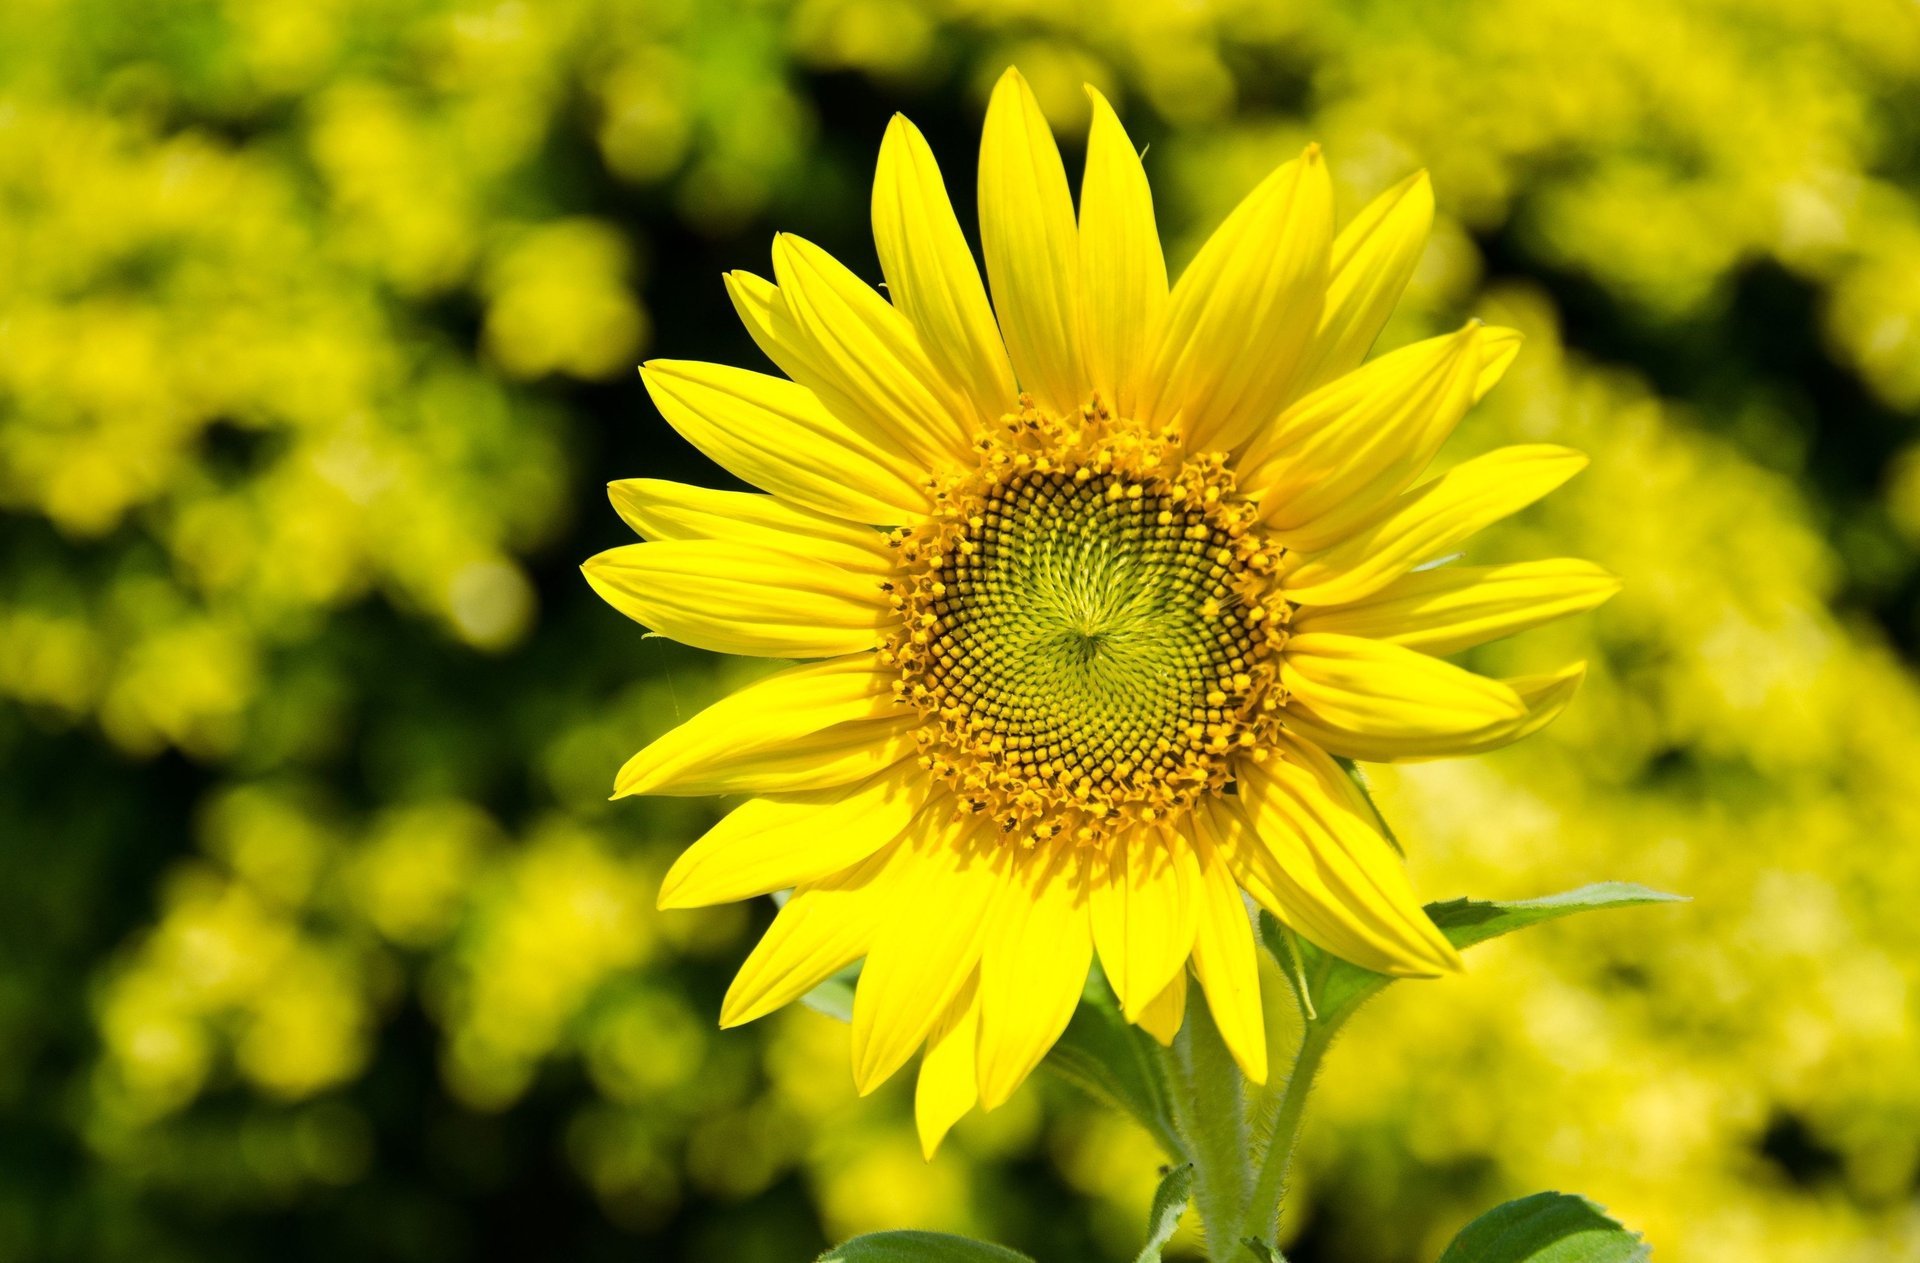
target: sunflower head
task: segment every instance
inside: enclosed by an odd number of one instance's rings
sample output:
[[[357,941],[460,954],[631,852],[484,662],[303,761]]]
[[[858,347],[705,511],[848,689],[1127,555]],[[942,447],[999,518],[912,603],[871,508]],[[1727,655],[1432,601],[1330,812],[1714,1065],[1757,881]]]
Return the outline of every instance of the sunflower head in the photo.
[[[994,91],[980,153],[979,194],[985,285],[924,138],[901,117],[886,130],[872,214],[888,298],[807,241],[776,238],[772,281],[741,271],[726,278],[736,309],[780,374],[656,360],[642,374],[663,416],[696,447],[765,494],[719,492],[644,480],[614,484],[615,507],[648,540],[594,557],[586,576],[618,608],[665,635],[721,652],[800,660],[706,710],[641,751],[619,773],[617,793],[748,793],[667,875],[662,906],[689,906],[794,890],[724,1001],[727,1025],[764,1015],[864,957],[853,1017],[855,1079],[868,1091],[922,1050],[917,1113],[928,1152],[963,1112],[1004,1100],[1060,1036],[1096,957],[1128,1016],[1165,1041],[1181,1023],[1190,968],[1244,1072],[1264,1082],[1267,1055],[1247,897],[1328,950],[1390,975],[1430,975],[1458,968],[1457,955],[1424,914],[1371,806],[1338,760],[1391,761],[1476,753],[1526,736],[1565,707],[1582,670],[1495,681],[1446,662],[1445,655],[1602,602],[1616,583],[1578,560],[1434,566],[1480,528],[1528,505],[1580,469],[1579,455],[1549,445],[1505,448],[1420,478],[1460,418],[1504,373],[1520,337],[1479,323],[1366,360],[1426,240],[1433,204],[1424,174],[1389,189],[1336,235],[1326,164],[1313,146],[1251,191],[1170,286],[1140,156],[1097,92],[1077,210],[1053,139],[1025,82],[1010,70]]]

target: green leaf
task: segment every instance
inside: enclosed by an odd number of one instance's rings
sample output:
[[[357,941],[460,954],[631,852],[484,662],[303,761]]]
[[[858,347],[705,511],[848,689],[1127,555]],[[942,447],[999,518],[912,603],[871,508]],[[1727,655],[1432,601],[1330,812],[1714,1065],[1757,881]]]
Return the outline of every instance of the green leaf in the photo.
[[[1150,1211],[1148,1225],[1148,1238],[1134,1263],[1161,1263],[1163,1249],[1174,1235],[1190,1199],[1195,1171],[1190,1162],[1170,1168],[1166,1173],[1156,1191]]]
[[[1516,930],[1582,912],[1658,903],[1685,902],[1685,898],[1631,883],[1607,882],[1537,899],[1514,901],[1455,900],[1427,905],[1426,911],[1453,946],[1463,949]],[[1337,1024],[1393,980],[1329,954],[1296,935],[1263,910],[1260,917],[1261,938],[1280,964],[1310,1021]]]
[[[922,1231],[907,1230],[875,1233],[856,1237],[819,1255],[818,1263],[1034,1263],[1029,1257],[1005,1247],[960,1236]]]
[[[1274,1246],[1253,1237],[1247,1237],[1242,1242],[1248,1253],[1261,1263],[1287,1263]]]
[[[1090,985],[1063,1035],[1041,1065],[1101,1102],[1135,1118],[1145,1127],[1170,1158],[1182,1162],[1187,1158],[1175,1127],[1161,1059],[1147,1034],[1124,1020],[1109,989],[1104,985]]]
[[[1462,899],[1428,905],[1428,913],[1453,945],[1462,949],[1513,931],[1581,912],[1656,903],[1687,902],[1686,897],[1660,892],[1634,883],[1604,882],[1543,898],[1503,902]]]
[[[860,973],[860,965],[857,961],[801,996],[801,1004],[843,1023],[851,1023],[855,987]]]
[[[1510,1202],[1484,1214],[1465,1227],[1441,1257],[1440,1263],[1641,1263],[1652,1256],[1649,1246],[1584,1198],[1549,1191]]]

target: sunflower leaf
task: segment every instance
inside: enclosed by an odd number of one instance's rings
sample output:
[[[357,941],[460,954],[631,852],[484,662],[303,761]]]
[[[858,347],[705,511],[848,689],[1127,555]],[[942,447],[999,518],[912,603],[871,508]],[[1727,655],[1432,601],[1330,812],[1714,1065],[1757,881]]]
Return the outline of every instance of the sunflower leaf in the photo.
[[[1448,1247],[1438,1263],[1643,1263],[1651,1257],[1651,1249],[1642,1239],[1605,1214],[1601,1207],[1581,1197],[1548,1191],[1510,1202],[1485,1213],[1467,1225]]]
[[[955,1235],[914,1230],[873,1233],[854,1238],[823,1253],[816,1263],[1033,1263],[1030,1257],[1002,1246]]]
[[[1148,1035],[1123,1019],[1109,988],[1090,983],[1064,1034],[1041,1064],[1097,1100],[1137,1119],[1174,1162],[1187,1160],[1174,1122],[1161,1060]]]
[[[1194,1169],[1190,1162],[1169,1168],[1156,1191],[1149,1214],[1148,1238],[1134,1263],[1161,1263],[1163,1250],[1175,1233],[1190,1199],[1194,1178]]]
[[[1428,914],[1455,947],[1466,948],[1513,931],[1580,912],[1658,903],[1687,902],[1687,897],[1658,891],[1634,883],[1602,882],[1555,895],[1520,901],[1481,901],[1461,899],[1427,905]]]
[[[851,1023],[855,988],[861,967],[857,962],[842,970],[803,995],[800,1002],[807,1007],[843,1023]]]
[[[1513,901],[1452,900],[1426,905],[1427,914],[1454,947],[1464,949],[1511,932],[1577,913],[1658,903],[1687,902],[1686,897],[1661,892],[1634,883],[1604,882],[1541,898]],[[1394,980],[1334,956],[1293,933],[1263,910],[1260,917],[1261,938],[1276,959],[1311,1022],[1338,1023]]]

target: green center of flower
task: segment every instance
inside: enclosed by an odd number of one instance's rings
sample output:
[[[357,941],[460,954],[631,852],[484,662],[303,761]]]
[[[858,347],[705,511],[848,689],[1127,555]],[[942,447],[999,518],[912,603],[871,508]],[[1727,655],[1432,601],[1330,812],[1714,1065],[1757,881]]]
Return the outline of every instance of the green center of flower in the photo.
[[[993,813],[1007,832],[1040,839],[1068,830],[1089,841],[1126,820],[1154,821],[1228,781],[1227,757],[1254,741],[1255,722],[1270,709],[1271,656],[1278,639],[1266,603],[1271,559],[1217,464],[1181,465],[1152,443],[1121,451],[1087,440],[1062,451],[1057,439],[990,453],[981,470],[944,493],[946,507],[926,532],[902,536],[903,572],[894,594],[904,625],[886,655],[901,671],[898,695],[924,712],[923,761],[952,785],[966,809]]]
[[[1230,540],[1220,526],[1177,504],[1169,494],[1111,473],[1090,478],[1058,472],[1018,475],[991,490],[936,578],[946,591],[931,604],[939,650],[931,662],[930,682],[992,729],[1010,766],[1105,792],[1178,771],[1195,727],[1216,721],[1235,673],[1245,674],[1252,640],[1232,582]]]

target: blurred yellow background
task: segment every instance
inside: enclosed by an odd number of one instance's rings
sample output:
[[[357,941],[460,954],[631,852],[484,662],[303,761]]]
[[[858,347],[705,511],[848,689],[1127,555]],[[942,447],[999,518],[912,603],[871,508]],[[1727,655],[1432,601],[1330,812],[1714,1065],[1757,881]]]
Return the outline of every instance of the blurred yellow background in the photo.
[[[724,268],[761,269],[775,227],[808,235],[875,278],[865,199],[880,134],[896,108],[928,131],[966,214],[985,89],[1019,63],[1077,159],[1089,80],[1113,98],[1146,154],[1175,263],[1266,170],[1311,138],[1325,145],[1345,212],[1418,166],[1432,169],[1441,220],[1387,347],[1480,315],[1527,331],[1523,357],[1455,446],[1551,440],[1591,452],[1589,473],[1477,550],[1482,557],[1592,556],[1628,582],[1600,614],[1481,651],[1498,675],[1591,660],[1585,694],[1545,735],[1487,760],[1415,766],[1376,778],[1428,896],[1522,897],[1615,877],[1694,895],[1693,905],[1581,918],[1477,951],[1464,980],[1395,987],[1344,1037],[1314,1108],[1290,1228],[1294,1263],[1415,1263],[1486,1205],[1543,1187],[1584,1191],[1686,1263],[1920,1260],[1920,1076],[1914,1041],[1920,954],[1920,10],[1907,0],[1510,0],[1412,5],[1373,0],[547,0],[8,0],[0,32],[0,1260],[800,1260],[851,1232],[908,1225],[978,1232],[1051,1260],[1131,1257],[1156,1177],[1150,1141],[1053,1082],[961,1127],[933,1165],[919,1160],[903,1085],[854,1100],[842,1027],[806,1010],[720,1034],[717,998],[769,907],[656,914],[657,877],[719,809],[707,801],[605,802],[620,759],[742,678],[712,658],[649,639],[589,595],[574,565],[624,536],[600,484],[636,474],[725,483],[652,412],[632,367],[648,354],[759,363],[719,285]]]

